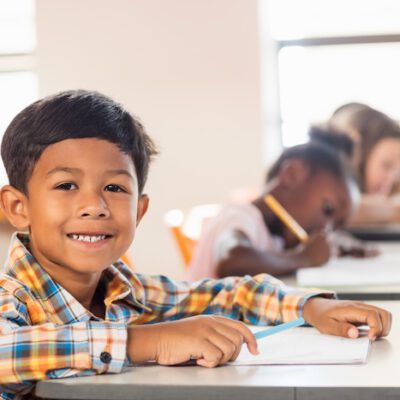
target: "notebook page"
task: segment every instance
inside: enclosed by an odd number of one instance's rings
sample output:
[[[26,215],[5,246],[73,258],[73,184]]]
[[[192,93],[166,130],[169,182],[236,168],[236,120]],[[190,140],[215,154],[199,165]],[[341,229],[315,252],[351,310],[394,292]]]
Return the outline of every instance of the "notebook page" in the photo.
[[[313,328],[293,328],[277,334],[266,337],[258,341],[258,345],[260,353],[257,357],[248,352],[247,348],[244,344],[238,358],[230,364],[237,365],[285,365],[330,364],[357,364],[367,362],[370,346],[370,342],[367,337],[363,337],[356,339],[351,339],[328,335],[323,335]]]

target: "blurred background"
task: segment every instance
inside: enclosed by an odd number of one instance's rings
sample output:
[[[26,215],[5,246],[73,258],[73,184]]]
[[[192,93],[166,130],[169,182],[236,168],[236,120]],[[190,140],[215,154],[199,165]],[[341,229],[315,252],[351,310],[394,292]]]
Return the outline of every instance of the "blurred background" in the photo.
[[[139,230],[130,254],[139,272],[162,273],[178,278],[183,276],[182,264],[170,234],[163,223],[164,213],[173,208],[185,209],[197,204],[223,202],[242,193],[241,189],[261,187],[265,170],[281,152],[282,148],[306,141],[308,125],[326,120],[335,108],[346,102],[364,102],[400,120],[400,1],[391,0],[113,0],[0,0],[0,135],[18,111],[40,97],[63,90],[80,88],[97,90],[111,96],[140,118],[162,152],[152,166],[146,190],[151,199],[151,207]],[[0,258],[4,259],[9,229],[4,222]],[[0,170],[0,184],[7,184],[5,173]]]

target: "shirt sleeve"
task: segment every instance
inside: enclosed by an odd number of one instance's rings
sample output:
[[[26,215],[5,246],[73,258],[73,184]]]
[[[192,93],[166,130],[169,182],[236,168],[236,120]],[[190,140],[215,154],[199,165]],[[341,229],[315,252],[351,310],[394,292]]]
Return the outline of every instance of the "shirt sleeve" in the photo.
[[[138,322],[145,323],[179,319],[200,314],[217,314],[257,325],[275,324],[292,320],[301,317],[305,302],[312,296],[334,297],[333,293],[314,290],[303,290],[286,286],[282,282],[267,274],[260,274],[253,277],[248,276],[242,277],[230,277],[216,280],[206,279],[190,284],[186,282],[176,282],[164,276],[156,276],[152,277],[137,275],[142,287],[138,292],[142,297],[141,301],[147,306],[147,310]]]
[[[57,325],[50,323],[30,327],[25,305],[15,297],[4,291],[0,295],[0,379],[1,391],[17,393],[25,393],[31,390],[35,381],[51,378],[56,378],[86,374],[95,374],[107,372],[120,372],[124,364],[126,357],[127,328],[125,324],[93,321],[76,323],[68,325]]]

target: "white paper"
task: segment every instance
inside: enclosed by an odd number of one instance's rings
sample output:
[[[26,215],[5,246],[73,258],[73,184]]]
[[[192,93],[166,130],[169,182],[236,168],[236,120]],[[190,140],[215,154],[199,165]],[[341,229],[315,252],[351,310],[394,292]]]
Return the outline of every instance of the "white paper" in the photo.
[[[357,364],[367,362],[370,346],[370,342],[367,337],[363,337],[356,339],[351,339],[328,335],[321,334],[315,328],[305,328],[301,327],[287,330],[258,340],[258,345],[260,353],[258,356],[251,355],[244,344],[238,358],[231,364],[236,365],[291,365],[324,364]]]
[[[305,268],[297,270],[297,284],[301,286],[324,287],[380,285],[393,285],[400,284],[400,253],[387,252],[376,257],[360,259],[354,258],[343,258],[333,259],[324,266],[315,268]]]

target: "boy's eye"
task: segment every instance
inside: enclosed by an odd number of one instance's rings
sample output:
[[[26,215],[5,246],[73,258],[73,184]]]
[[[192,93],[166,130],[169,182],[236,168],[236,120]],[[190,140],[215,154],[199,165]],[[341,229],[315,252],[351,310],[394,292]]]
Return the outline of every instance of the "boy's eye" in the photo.
[[[77,188],[77,185],[73,183],[69,182],[64,182],[66,183],[62,183],[56,186],[56,189],[64,190],[66,191],[73,190]]]
[[[105,191],[116,192],[124,192],[126,191],[119,186],[119,185],[114,184],[110,184],[105,187]]]

